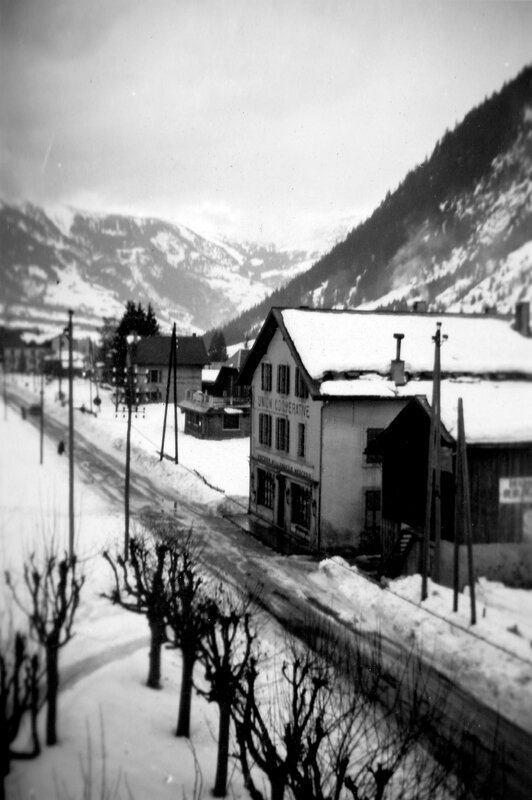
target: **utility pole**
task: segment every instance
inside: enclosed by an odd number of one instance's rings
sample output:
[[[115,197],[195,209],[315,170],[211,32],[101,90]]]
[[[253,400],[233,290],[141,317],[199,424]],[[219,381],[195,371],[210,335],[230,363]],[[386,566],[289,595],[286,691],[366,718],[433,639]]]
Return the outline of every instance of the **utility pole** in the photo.
[[[42,365],[41,370],[41,375],[40,398],[40,465],[44,464],[43,463],[43,453],[44,431],[44,370]]]
[[[172,333],[170,344],[169,362],[165,404],[165,409],[163,423],[163,429],[160,456],[161,462],[164,456],[164,448],[168,408],[171,382],[172,378],[172,369],[173,371],[174,414],[175,463],[178,464],[178,441],[177,418],[177,346],[176,323],[174,323]]]
[[[68,310],[69,320],[66,330],[68,338],[68,348],[69,366],[68,371],[69,393],[69,405],[68,409],[69,429],[69,554],[71,559],[74,555],[74,437],[73,372],[73,310]]]
[[[2,363],[3,369],[3,391],[4,413],[4,419],[6,422],[8,417],[7,414],[7,389],[6,366],[6,361],[4,355],[3,365]]]
[[[62,333],[59,337],[59,368],[58,372],[59,390],[59,400],[62,404],[62,371],[63,367],[62,360],[62,348],[63,338]]]
[[[462,485],[462,517],[465,530],[465,534],[468,558],[468,579],[470,592],[471,614],[471,625],[476,624],[476,613],[475,580],[473,560],[472,532],[471,509],[469,478],[465,433],[465,429],[462,398],[459,398],[458,405],[458,452],[457,456],[460,460]]]

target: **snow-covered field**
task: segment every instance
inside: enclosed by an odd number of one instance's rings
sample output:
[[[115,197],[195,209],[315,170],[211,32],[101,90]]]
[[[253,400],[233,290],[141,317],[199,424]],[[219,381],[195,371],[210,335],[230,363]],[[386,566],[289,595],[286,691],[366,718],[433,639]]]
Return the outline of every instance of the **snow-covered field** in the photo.
[[[191,746],[171,735],[177,716],[179,654],[165,650],[163,668],[164,688],[158,693],[143,687],[147,668],[147,627],[144,620],[110,605],[100,594],[109,587],[109,571],[101,556],[101,548],[119,545],[123,530],[122,504],[105,499],[97,485],[76,471],[75,491],[78,550],[88,577],[76,622],[76,636],[61,654],[62,690],[60,698],[59,746],[46,749],[36,761],[16,762],[7,782],[11,798],[82,797],[82,764],[91,750],[93,780],[100,781],[104,766],[110,784],[121,779],[121,796],[126,798],[128,786],[135,798],[193,797],[196,757],[203,776],[203,796],[208,796],[214,777],[217,711],[197,696],[193,705]],[[296,557],[270,559],[264,554],[265,568],[295,595],[317,598],[340,618],[365,630],[379,630],[401,644],[416,642],[449,677],[523,727],[532,731],[532,593],[482,581],[478,585],[479,621],[473,632],[468,624],[468,597],[460,597],[460,614],[453,615],[450,591],[431,583],[429,598],[420,608],[419,576],[397,580],[384,589],[370,582],[339,558],[329,559],[302,573]],[[52,534],[66,545],[68,521],[68,460],[45,438],[43,466],[39,465],[39,432],[14,409],[0,404],[0,555],[3,568],[19,576],[25,553],[41,547]],[[190,499],[198,501],[212,512],[227,503],[226,494],[246,505],[249,441],[205,442],[179,433],[179,467],[167,460],[159,464],[157,451],[160,447],[163,407],[152,406],[134,421],[132,437],[134,468],[158,464],[158,479],[178,488]],[[103,405],[98,417],[76,411],[76,429],[107,452],[124,450],[125,420],[116,418],[109,395],[102,391]],[[54,400],[58,384],[46,387],[45,411],[65,420],[67,411]],[[89,405],[89,385],[79,380],[75,388],[75,405]],[[233,774],[231,791],[235,798],[246,796],[237,772]],[[173,417],[170,413],[165,452],[173,455]],[[37,402],[40,389],[31,380],[19,383]],[[262,635],[276,646],[278,631],[272,624]],[[2,624],[7,624],[8,610],[3,602]]]

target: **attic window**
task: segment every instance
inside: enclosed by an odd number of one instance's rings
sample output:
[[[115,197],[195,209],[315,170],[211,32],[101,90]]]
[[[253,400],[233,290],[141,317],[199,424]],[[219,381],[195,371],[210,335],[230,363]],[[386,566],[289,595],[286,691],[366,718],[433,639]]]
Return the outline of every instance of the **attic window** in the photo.
[[[272,391],[272,367],[271,363],[261,362],[261,391]]]
[[[287,395],[290,391],[290,369],[289,365],[283,364],[279,364],[277,370],[277,393]]]
[[[300,370],[297,366],[296,368],[295,377],[295,396],[303,399],[307,399],[309,392],[306,383]]]

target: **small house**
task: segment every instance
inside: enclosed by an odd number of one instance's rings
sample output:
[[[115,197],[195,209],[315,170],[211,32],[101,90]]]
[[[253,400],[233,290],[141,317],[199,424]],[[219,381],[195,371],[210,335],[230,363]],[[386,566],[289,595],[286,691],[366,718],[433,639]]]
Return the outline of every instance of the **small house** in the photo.
[[[250,406],[248,389],[237,384],[238,370],[234,367],[223,365],[216,367],[210,366],[202,371],[202,391],[189,391],[185,400],[178,404],[185,415],[185,432],[199,438],[214,439],[240,438],[249,436],[250,428]]]

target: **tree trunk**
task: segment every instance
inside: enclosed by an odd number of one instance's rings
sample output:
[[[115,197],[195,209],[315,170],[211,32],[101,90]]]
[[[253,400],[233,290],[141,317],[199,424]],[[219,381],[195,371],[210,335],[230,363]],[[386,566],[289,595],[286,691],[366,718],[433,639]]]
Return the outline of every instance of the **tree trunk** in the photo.
[[[57,702],[59,686],[58,653],[58,648],[53,645],[49,645],[46,650],[47,695],[46,741],[47,745],[55,745],[57,741]]]
[[[231,703],[222,703],[219,707],[219,728],[216,777],[213,792],[213,797],[225,797],[227,793],[227,780],[229,749],[229,742],[231,711]]]
[[[284,796],[285,786],[285,781],[284,777],[274,779],[270,777],[271,791],[271,800],[283,800]]]
[[[7,732],[7,726],[5,726],[5,730],[0,731],[1,742],[0,743],[0,800],[5,800],[5,788],[4,781],[10,771],[10,763],[9,744]],[[2,718],[2,726],[4,727],[5,720]]]
[[[182,679],[179,708],[178,720],[176,732],[176,736],[180,736],[189,737],[190,727],[190,719],[191,701],[193,685],[193,673],[195,661],[195,653],[192,654],[182,650]]]
[[[147,686],[154,689],[160,689],[161,681],[161,651],[162,645],[166,639],[164,622],[154,621],[149,623],[151,636],[149,658],[149,669],[147,681]]]

